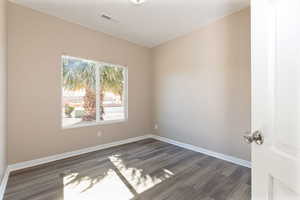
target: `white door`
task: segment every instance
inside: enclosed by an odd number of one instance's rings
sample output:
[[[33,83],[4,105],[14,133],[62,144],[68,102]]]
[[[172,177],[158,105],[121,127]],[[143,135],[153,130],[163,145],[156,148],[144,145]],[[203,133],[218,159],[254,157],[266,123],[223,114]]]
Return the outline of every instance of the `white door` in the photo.
[[[260,131],[264,138],[264,142],[260,145],[252,141],[252,200],[300,200],[300,135],[300,0],[251,0],[252,52],[252,131]],[[255,139],[259,140],[259,136]]]

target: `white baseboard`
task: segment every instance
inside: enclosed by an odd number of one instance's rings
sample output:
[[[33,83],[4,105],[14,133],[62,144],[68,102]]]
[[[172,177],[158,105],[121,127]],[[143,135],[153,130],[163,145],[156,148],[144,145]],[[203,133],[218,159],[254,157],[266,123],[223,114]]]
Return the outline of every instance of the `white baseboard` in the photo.
[[[151,139],[152,138],[168,143],[181,147],[187,149],[201,153],[214,157],[230,162],[235,164],[243,166],[249,168],[251,168],[251,162],[241,159],[231,156],[219,153],[205,149],[200,147],[185,143],[180,142],[164,137],[163,137],[156,135],[151,135]]]
[[[127,139],[115,142],[100,145],[86,148],[70,152],[68,152],[51,156],[33,160],[18,163],[14,164],[8,166],[8,170],[11,171],[9,172],[19,170],[36,166],[63,159],[68,158],[75,156],[100,150],[129,143],[134,142],[148,138],[150,138],[150,135],[143,135],[145,136],[141,136]]]
[[[248,161],[243,160],[235,157],[211,151],[203,148],[188,144],[180,142],[164,137],[163,137],[156,135],[143,135],[145,136],[141,136],[127,139],[115,142],[100,145],[92,147],[82,149],[70,152],[68,152],[51,156],[33,160],[18,163],[14,164],[8,166],[7,169],[9,172],[36,166],[47,163],[79,155],[96,151],[116,146],[133,142],[149,138],[152,138],[184,148],[198,152],[221,159],[246,167],[251,168],[251,163]]]
[[[8,167],[7,167],[3,176],[2,179],[0,187],[0,199],[3,199],[4,197],[5,190],[7,185],[8,180],[10,171],[9,171]]]
[[[29,161],[22,162],[14,164],[8,166],[6,170],[0,186],[0,199],[2,199],[5,191],[10,172],[36,166],[63,159],[68,158],[75,156],[100,150],[133,142],[139,141],[144,139],[151,138],[159,140],[168,143],[187,149],[205,154],[211,156],[233,163],[239,165],[246,167],[251,168],[251,162],[230,156],[223,154],[215,152],[199,147],[193,145],[180,142],[164,137],[156,135],[146,135],[142,136],[136,137],[114,142],[100,145],[96,146],[73,151],[42,158]]]
[[[135,142],[141,140],[149,138],[151,138],[151,135],[143,135],[145,136],[141,136],[127,139],[115,142],[100,145],[92,147],[82,149],[70,152],[68,152],[51,156],[33,160],[18,163],[10,165],[7,166],[5,173],[1,182],[0,189],[0,200],[3,199],[7,183],[9,176],[10,173],[14,171],[32,167],[63,159],[68,158],[75,156],[100,150],[129,143]]]

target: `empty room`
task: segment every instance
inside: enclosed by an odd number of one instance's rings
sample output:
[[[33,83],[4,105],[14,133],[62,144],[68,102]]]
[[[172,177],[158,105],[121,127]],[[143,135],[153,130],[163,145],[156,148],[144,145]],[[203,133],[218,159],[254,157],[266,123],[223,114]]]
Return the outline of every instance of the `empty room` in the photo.
[[[87,0],[0,0],[0,199],[7,200],[248,200],[300,200],[300,61],[300,12],[300,1],[294,0]]]

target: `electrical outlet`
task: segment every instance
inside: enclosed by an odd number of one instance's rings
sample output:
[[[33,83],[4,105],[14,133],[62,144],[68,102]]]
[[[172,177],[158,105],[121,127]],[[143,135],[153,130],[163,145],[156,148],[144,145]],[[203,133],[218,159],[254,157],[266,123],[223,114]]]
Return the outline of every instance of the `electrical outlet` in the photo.
[[[155,124],[154,126],[154,130],[157,130],[158,128],[158,124]]]
[[[97,137],[101,137],[103,132],[100,130],[97,132]]]

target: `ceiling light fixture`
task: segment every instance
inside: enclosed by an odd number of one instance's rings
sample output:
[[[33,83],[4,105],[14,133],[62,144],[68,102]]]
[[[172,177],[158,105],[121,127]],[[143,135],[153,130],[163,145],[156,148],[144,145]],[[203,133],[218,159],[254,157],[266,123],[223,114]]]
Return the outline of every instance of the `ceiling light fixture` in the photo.
[[[136,5],[140,5],[146,2],[146,0],[131,0],[129,1]]]

